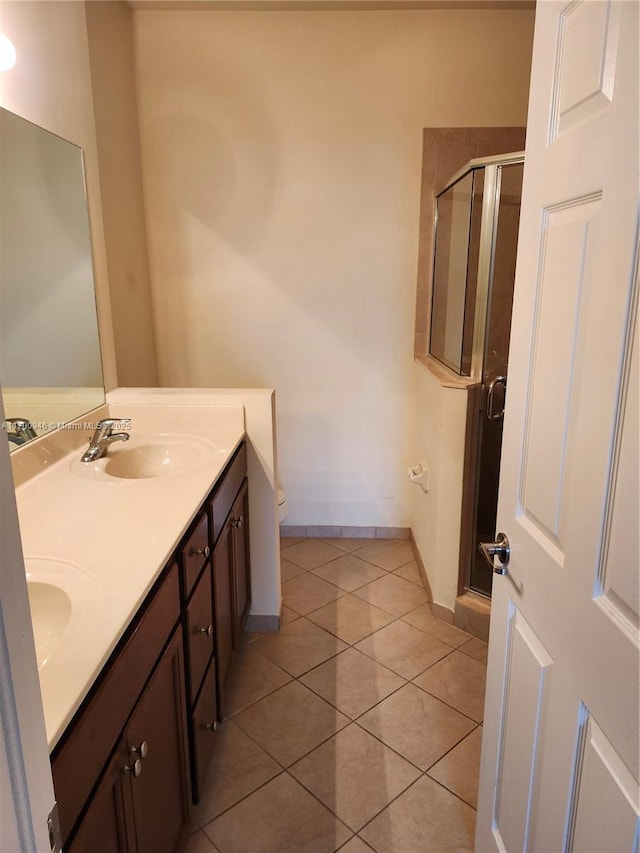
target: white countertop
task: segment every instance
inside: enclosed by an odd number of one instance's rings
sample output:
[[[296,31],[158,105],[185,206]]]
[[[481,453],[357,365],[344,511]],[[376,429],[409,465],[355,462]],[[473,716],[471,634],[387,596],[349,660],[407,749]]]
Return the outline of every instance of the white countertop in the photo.
[[[202,502],[244,436],[244,412],[241,406],[161,406],[127,405],[120,403],[109,406],[113,417],[131,416],[131,442],[110,446],[108,455],[144,440],[145,435],[176,432],[204,438],[210,451],[205,461],[188,471],[145,479],[105,478],[77,475],[77,462],[84,449],[72,452],[16,488],[22,542],[28,576],[30,566],[36,570],[31,580],[46,582],[50,561],[74,564],[69,583],[77,576],[77,589],[69,592],[73,603],[73,617],[58,644],[39,672],[49,748],[53,748],[188,528]]]

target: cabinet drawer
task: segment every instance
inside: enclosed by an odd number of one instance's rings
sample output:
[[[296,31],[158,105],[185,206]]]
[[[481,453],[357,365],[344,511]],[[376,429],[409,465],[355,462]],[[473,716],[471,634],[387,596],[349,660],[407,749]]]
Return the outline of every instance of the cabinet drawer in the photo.
[[[113,665],[107,664],[101,682],[77,718],[70,725],[69,734],[58,751],[54,751],[52,766],[56,797],[60,805],[60,822],[64,841],[73,827],[105,763],[105,757],[110,755],[165,644],[179,618],[180,608],[178,573],[177,565],[173,564],[132,632],[121,649]]]
[[[207,514],[205,513],[184,545],[181,552],[184,577],[184,594],[187,599],[209,554],[209,524]]]
[[[243,441],[220,486],[215,493],[212,503],[213,533],[213,541],[216,542],[219,536],[239,490],[247,472],[247,454],[246,445]]]
[[[217,726],[216,717],[217,704],[215,659],[212,659],[190,721],[191,737],[193,752],[192,777],[194,804],[198,803],[214,748],[216,739],[215,730]]]
[[[213,596],[212,588],[211,569],[208,567],[203,574],[187,608],[186,615],[187,643],[189,666],[188,684],[189,688],[189,705],[193,703],[200,687],[201,681],[213,651],[214,643]]]

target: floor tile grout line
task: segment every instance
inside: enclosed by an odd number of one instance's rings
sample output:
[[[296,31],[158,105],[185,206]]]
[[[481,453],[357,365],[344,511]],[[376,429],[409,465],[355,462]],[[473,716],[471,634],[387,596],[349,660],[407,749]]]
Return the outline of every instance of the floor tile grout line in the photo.
[[[315,569],[311,569],[310,574],[314,575],[321,580],[334,585],[348,594],[355,593],[357,590],[364,589],[364,587],[381,580],[386,577],[392,575],[404,581],[411,584],[424,592],[425,596],[427,594],[425,589],[423,585],[415,583],[414,581],[407,580],[407,578],[403,578],[401,575],[397,575],[396,572],[388,572],[385,574],[373,579],[372,581],[367,581],[359,586],[353,587],[353,589],[346,589],[333,581],[316,574],[319,569],[323,569],[332,564],[328,563],[324,566],[319,566]],[[371,563],[366,563],[373,568],[380,569],[381,573],[385,570],[380,568],[380,566],[375,566]],[[381,605],[372,605],[375,607],[379,607]],[[290,580],[295,580],[295,578],[290,578]],[[420,607],[424,606],[421,603],[419,606]],[[296,577],[300,577],[300,575],[296,575]],[[413,611],[417,608],[412,608]],[[407,611],[408,614],[412,611]],[[364,560],[360,561],[364,563]],[[381,610],[384,608],[380,608]]]
[[[323,697],[318,694],[302,682],[297,679],[292,679],[299,683],[302,687],[308,690],[330,707],[346,718],[347,722],[336,731],[320,741],[313,747],[294,760],[291,764],[285,765],[268,750],[264,745],[259,742],[237,722],[235,724],[271,758],[285,771],[294,764],[306,757],[317,748],[323,745],[333,737],[353,722],[351,718]],[[282,687],[288,686],[291,682],[286,685]]]
[[[481,723],[476,723],[475,727],[465,734],[460,740],[450,748],[441,756],[427,768],[423,772],[427,775],[431,769],[432,770],[434,766],[442,760],[448,755],[467,738],[471,736],[475,731],[484,725]]]
[[[398,795],[394,796],[384,808],[379,811],[358,830],[358,833],[362,832],[365,828],[371,824],[378,816],[388,808],[397,800],[401,797],[422,778],[425,776],[422,773],[419,777],[412,782],[402,791]],[[369,843],[365,841],[365,843]]]
[[[309,789],[299,780],[289,772],[289,768],[286,768],[284,772],[291,778],[293,782],[299,785],[318,802],[321,806],[327,810],[344,826],[352,833],[356,835],[356,830],[354,830],[347,824],[343,818],[339,817],[336,812],[324,803],[314,792]],[[351,839],[346,840],[350,841]]]
[[[322,605],[314,610],[310,611],[309,614],[304,614],[308,616],[312,613],[316,613],[323,608],[335,603],[335,601],[341,600],[347,596],[353,594],[347,591],[345,595],[341,596],[333,601]],[[376,607],[374,604],[369,606]],[[375,609],[381,609],[380,607]],[[362,601],[364,599],[359,599]],[[367,603],[369,602],[364,602]],[[387,611],[382,611],[385,612]],[[398,617],[393,617],[396,618]]]
[[[346,555],[353,555],[357,556],[359,550],[372,546],[369,544],[353,550],[349,552],[344,552],[338,557],[331,557],[330,559],[310,568],[303,567],[296,563],[294,559],[285,558],[290,562],[307,572],[312,571],[338,559]],[[358,559],[384,571],[388,574],[392,573],[412,562],[416,562],[416,556],[414,552],[412,558],[391,569],[384,567],[358,556]],[[282,550],[286,551],[298,544],[302,543],[297,542],[292,545],[285,546]],[[379,540],[388,542],[396,547],[399,543],[393,540]],[[311,541],[320,542],[323,540],[315,539],[307,539],[306,541]]]
[[[404,683],[395,688],[388,694],[374,703],[372,706],[364,711],[356,717],[352,717],[344,711],[324,697],[311,687],[301,682],[306,687],[322,699],[329,704],[336,710],[348,718],[350,722],[355,722],[366,713],[376,707],[382,702],[389,698],[401,689],[406,686],[409,682],[403,679]]]
[[[363,826],[356,832],[360,833],[368,826],[383,812],[387,809],[397,800],[405,794],[422,779],[428,774],[423,773],[399,794],[392,799],[385,807],[375,815]],[[476,810],[462,799],[454,792],[449,791],[446,787],[436,780],[429,776],[429,780],[433,782],[454,796],[469,808],[476,812]],[[370,843],[364,839],[360,839],[366,842],[368,844]]]
[[[472,717],[468,714],[453,705],[449,702],[417,684],[413,679],[408,682],[414,686],[424,692],[428,695],[438,700],[452,709],[456,711],[460,714],[464,716],[472,722],[476,724],[476,726],[483,725],[483,720],[479,721]],[[416,676],[417,679],[421,676]],[[440,663],[441,661],[435,662]],[[423,675],[424,673],[420,674]]]
[[[368,652],[358,648],[358,645],[365,640],[375,635],[372,634],[352,646],[354,648],[374,661],[399,676],[410,682],[415,678],[417,678],[424,674],[428,669],[448,657],[453,649],[446,652],[438,659],[413,676],[408,677],[398,672]],[[377,630],[381,631],[394,624],[393,622]],[[397,619],[396,622],[401,621],[401,619]],[[373,633],[379,633],[377,631]]]
[[[396,796],[377,812],[358,829],[354,830],[344,819],[340,817],[335,809],[325,803],[301,781],[294,776],[290,776],[327,809],[356,836],[370,821],[374,819],[399,796],[421,778],[421,776],[411,782]]]
[[[260,784],[255,788],[243,795],[233,803],[226,807],[203,825],[199,828],[202,832],[208,826],[230,811],[249,797],[256,793],[262,788],[283,774],[287,772],[285,768],[278,764],[278,772]]]
[[[307,675],[314,670],[319,668],[329,661],[337,657],[350,649],[351,649],[367,657],[372,661],[394,675],[401,678],[407,683],[411,680],[392,669],[388,666],[365,652],[358,649],[356,644],[350,644],[347,649],[344,649],[337,653],[327,660],[315,665],[310,669],[295,678],[300,678],[304,675]],[[419,677],[421,673],[414,677]],[[359,640],[358,643],[363,641]],[[368,637],[362,638],[367,639]],[[390,625],[394,623],[389,623]],[[443,658],[447,656],[446,654]]]
[[[425,775],[427,771],[422,768],[409,758],[401,753],[396,749],[385,741],[379,736],[362,725],[359,721],[376,706],[373,706],[372,708],[360,715],[360,717],[353,721],[353,724],[358,726],[361,730],[372,737],[388,749],[415,768],[421,775]]]
[[[429,779],[434,782],[454,796],[463,803],[477,813],[477,808],[473,806],[469,803],[455,791],[449,788],[443,783],[431,776],[428,771],[425,771],[423,776],[428,776]]]
[[[429,771],[425,771],[423,775],[428,777],[428,778],[442,787],[470,808],[477,813],[477,807],[475,807],[470,803],[462,797],[462,796],[439,780],[430,775]]]
[[[332,660],[352,647],[348,646],[347,649],[343,649],[330,655],[324,660],[310,667],[309,669],[302,672],[297,675],[290,673],[286,670],[283,670],[289,674],[293,680],[300,680],[302,676],[306,675],[319,667]],[[276,663],[271,659],[263,652],[260,653],[272,663]],[[277,664],[281,669],[285,669],[281,665]]]
[[[279,685],[266,693],[257,698],[252,700],[246,704],[226,715],[225,719],[233,719],[238,714],[265,698],[269,696],[291,683],[291,681],[296,680],[294,676],[292,676],[284,670],[282,670],[288,677],[288,681]],[[262,655],[267,660],[266,656]],[[279,667],[277,668],[281,669],[283,668]],[[274,662],[268,661],[272,663]]]
[[[472,639],[474,639],[473,635],[468,635],[468,639],[463,641],[462,643],[457,646],[453,646],[452,644],[430,632],[418,627],[409,622],[406,622],[406,617],[427,604],[430,608],[432,602],[426,602],[415,607],[400,616],[396,616],[390,613],[377,605],[375,605],[363,599],[358,596],[354,596],[370,606],[380,610],[387,615],[391,616],[395,621],[400,620],[413,627],[425,634],[433,638],[438,640],[446,645],[451,647],[452,650],[459,650],[461,645],[463,645],[468,642]],[[342,590],[346,595],[341,596],[333,601],[322,605],[314,610],[310,611],[305,614],[298,614],[299,618],[301,616],[308,618],[313,614],[334,603],[352,594],[351,592],[346,591]],[[343,642],[349,642],[342,638],[334,632],[324,626],[320,626],[334,635],[343,640]],[[283,604],[291,610],[296,613],[298,613],[291,606],[285,603],[283,598]],[[454,626],[449,626],[454,628],[462,633],[467,633],[462,630],[457,628]],[[373,629],[375,630],[370,633],[374,633],[382,628],[387,626],[381,626],[381,628]],[[367,637],[362,637],[362,638],[354,642],[359,642]],[[367,634],[366,636],[371,636],[371,634]],[[442,624],[448,625],[448,623],[444,623]],[[327,581],[328,584],[332,582]],[[467,654],[468,657],[472,657],[471,656]],[[350,645],[354,645],[352,642]],[[477,661],[481,663],[483,661]],[[437,617],[433,617],[434,619]]]

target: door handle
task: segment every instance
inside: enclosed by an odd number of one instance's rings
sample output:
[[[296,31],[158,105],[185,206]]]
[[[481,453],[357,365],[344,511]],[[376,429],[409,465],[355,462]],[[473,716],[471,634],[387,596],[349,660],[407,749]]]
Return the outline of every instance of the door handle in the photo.
[[[498,376],[492,380],[488,387],[487,402],[487,411],[486,409],[487,418],[492,421],[496,421],[502,419],[504,415],[504,403],[501,410],[498,412],[493,412],[494,396],[495,390],[497,385],[503,385],[505,393],[506,394],[506,376]]]
[[[495,573],[503,575],[507,574],[507,568],[510,558],[510,544],[507,536],[500,531],[497,535],[496,541],[492,542],[483,542],[479,543],[479,549],[489,565]],[[494,563],[494,558],[496,556],[500,565],[496,567]]]

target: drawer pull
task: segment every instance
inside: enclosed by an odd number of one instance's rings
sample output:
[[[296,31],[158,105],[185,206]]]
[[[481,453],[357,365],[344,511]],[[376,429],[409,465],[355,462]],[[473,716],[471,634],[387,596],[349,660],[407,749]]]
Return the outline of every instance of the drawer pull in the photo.
[[[214,733],[216,732],[218,725],[217,721],[213,721],[215,722],[205,724],[205,729],[210,731]]]
[[[140,759],[145,759],[148,753],[148,745],[146,741],[143,741],[139,747],[133,746],[130,750],[130,756],[139,756]]]
[[[209,626],[199,628],[198,633],[206,635],[208,637],[212,637],[213,635],[213,625],[207,625]]]
[[[197,549],[192,552],[196,554],[194,555],[204,556],[205,558],[209,558],[210,554],[210,548],[208,545],[203,548]]]
[[[142,772],[142,759],[136,759],[132,766],[128,765],[124,767],[124,771],[132,774],[135,779],[140,776]]]

